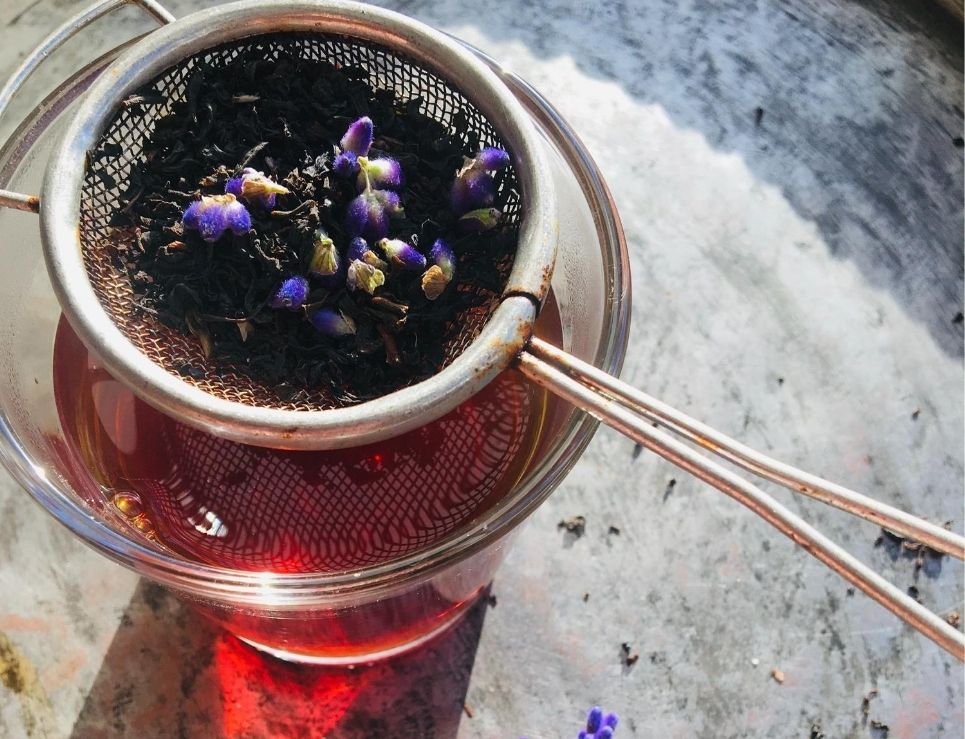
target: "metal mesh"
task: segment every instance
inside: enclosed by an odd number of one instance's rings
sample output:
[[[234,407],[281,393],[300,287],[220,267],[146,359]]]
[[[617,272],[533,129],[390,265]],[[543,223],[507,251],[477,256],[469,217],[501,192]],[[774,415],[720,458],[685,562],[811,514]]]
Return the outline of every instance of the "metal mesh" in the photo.
[[[128,190],[132,170],[141,161],[144,148],[160,118],[185,97],[190,77],[200,67],[227,67],[242,55],[256,54],[267,61],[288,58],[321,61],[364,70],[373,89],[393,90],[399,103],[421,98],[421,112],[443,124],[455,135],[454,119],[461,114],[469,124],[463,140],[476,135],[480,146],[502,146],[496,130],[466,98],[437,75],[390,50],[351,39],[327,35],[269,34],[245,39],[198,53],[157,77],[152,89],[164,102],[154,105],[119,109],[105,128],[104,145],[89,161],[81,194],[79,231],[88,277],[104,309],[127,338],[154,363],[216,397],[249,405],[290,410],[320,410],[345,405],[324,388],[288,390],[284,394],[248,375],[239,367],[206,359],[198,342],[155,320],[151,314],[137,307],[127,265],[123,264],[117,244],[135,237],[131,231],[111,227],[112,218],[127,205],[120,196]],[[446,326],[445,358],[439,369],[451,363],[478,335],[499,302],[499,292],[480,291],[478,305],[464,311]],[[521,208],[514,172],[509,171],[502,184],[503,210],[508,224],[518,226]],[[504,285],[513,264],[509,256],[497,266]],[[186,365],[198,370],[185,377],[178,370]],[[455,285],[457,290],[467,290],[466,285]]]
[[[532,451],[535,431],[533,401],[540,395],[506,374],[495,391],[404,438],[404,443],[325,453],[283,452],[239,444],[178,424],[159,422],[155,440],[170,462],[162,480],[139,479],[131,483],[151,505],[155,530],[164,543],[188,555],[226,567],[277,572],[336,572],[384,563],[422,549],[444,538],[494,502],[512,485]]]

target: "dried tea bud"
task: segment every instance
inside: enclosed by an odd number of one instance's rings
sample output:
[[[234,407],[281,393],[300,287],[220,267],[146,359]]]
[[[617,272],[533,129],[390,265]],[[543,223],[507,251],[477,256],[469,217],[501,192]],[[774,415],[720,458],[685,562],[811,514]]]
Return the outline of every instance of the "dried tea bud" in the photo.
[[[269,301],[270,307],[274,309],[299,310],[307,298],[309,291],[309,285],[306,279],[300,276],[293,276],[283,280],[272,295]]]

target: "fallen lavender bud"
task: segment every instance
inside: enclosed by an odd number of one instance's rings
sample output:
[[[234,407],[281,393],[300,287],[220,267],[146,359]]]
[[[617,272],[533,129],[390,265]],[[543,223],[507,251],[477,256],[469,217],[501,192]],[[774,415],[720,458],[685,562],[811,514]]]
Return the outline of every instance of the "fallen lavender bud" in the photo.
[[[351,152],[358,157],[366,156],[371,148],[374,138],[374,128],[372,120],[366,116],[358,119],[351,124],[342,138],[340,142],[340,147],[343,152]]]
[[[603,710],[598,706],[593,706],[587,714],[586,729],[579,732],[578,739],[611,739],[619,720],[617,714],[613,713],[604,714]]]
[[[225,191],[252,204],[257,205],[267,210],[274,208],[277,194],[286,195],[290,192],[287,188],[271,180],[261,172],[249,167],[243,169],[240,175],[230,178],[226,184]]]
[[[274,309],[299,310],[307,299],[309,292],[309,285],[307,280],[300,276],[293,276],[282,281],[269,300],[270,307]]]
[[[426,265],[426,258],[413,247],[404,241],[397,239],[382,239],[375,244],[385,253],[390,264],[398,268],[408,270],[424,270]]]
[[[493,208],[480,208],[468,212],[461,216],[458,221],[458,225],[461,231],[465,233],[477,233],[495,228],[500,222],[503,214],[497,209]]]
[[[318,310],[311,314],[309,320],[314,327],[322,334],[333,337],[340,337],[356,333],[356,325],[354,320],[338,311],[324,308]]]
[[[347,272],[346,284],[349,290],[361,289],[370,294],[374,294],[375,290],[385,282],[385,277],[383,271],[357,259],[349,264]]]
[[[338,270],[339,264],[338,252],[332,240],[323,229],[319,228],[315,232],[313,238],[313,251],[308,270],[314,276],[326,276],[335,274]]]
[[[227,229],[238,235],[243,235],[251,229],[251,217],[245,206],[232,194],[225,195],[203,196],[200,200],[192,202],[185,211],[182,218],[182,224],[186,229],[198,230],[203,240],[215,243]]]

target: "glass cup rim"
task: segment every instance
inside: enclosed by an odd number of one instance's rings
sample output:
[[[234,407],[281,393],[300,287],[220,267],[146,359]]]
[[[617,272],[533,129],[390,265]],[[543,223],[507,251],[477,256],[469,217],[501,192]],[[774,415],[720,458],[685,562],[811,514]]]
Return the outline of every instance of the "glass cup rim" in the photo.
[[[414,553],[373,566],[337,573],[271,573],[225,568],[181,558],[152,549],[102,523],[47,476],[44,467],[34,462],[5,417],[0,413],[0,461],[31,497],[82,541],[115,562],[164,585],[186,593],[235,602],[261,603],[269,589],[273,607],[295,604],[309,598],[345,595],[392,585],[466,557],[512,532],[556,487],[583,453],[599,423],[588,415],[574,412],[543,461],[514,486],[513,492],[475,524]],[[586,193],[601,207],[593,212],[603,251],[605,276],[612,282],[612,295],[621,296],[606,307],[610,320],[604,322],[605,335],[594,363],[608,373],[620,373],[628,339],[630,315],[630,277],[629,254],[615,203],[594,161],[580,139],[548,101],[529,84],[465,41],[456,39],[485,62],[521,100],[540,126],[549,132]],[[57,89],[31,111],[0,149],[0,187],[5,187],[22,157],[33,143],[34,134],[42,133],[106,67],[124,49],[136,42],[138,37],[115,47],[61,83]]]

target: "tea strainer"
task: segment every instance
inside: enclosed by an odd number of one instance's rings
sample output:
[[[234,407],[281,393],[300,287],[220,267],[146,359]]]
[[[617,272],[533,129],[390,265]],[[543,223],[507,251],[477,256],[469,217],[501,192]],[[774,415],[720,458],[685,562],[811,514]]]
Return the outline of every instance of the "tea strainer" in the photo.
[[[950,556],[965,559],[965,538],[862,495],[766,457],[533,336],[533,324],[550,287],[556,257],[557,217],[552,178],[536,176],[547,169],[542,144],[526,112],[494,72],[456,40],[395,12],[339,0],[246,0],[194,13],[177,20],[154,0],[102,0],[68,21],[30,54],[0,93],[0,115],[24,81],[50,52],[86,25],[131,1],[164,25],[131,46],[90,87],[49,161],[40,198],[0,190],[0,205],[38,212],[48,270],[63,311],[79,337],[116,377],[157,409],[183,422],[240,443],[291,449],[333,449],[380,441],[426,424],[456,407],[510,367],[750,508],[825,564],[961,660],[965,660],[965,636],[871,570],[754,485],[658,428],[663,428],[751,473],[859,516]],[[518,196],[510,196],[506,214],[519,228],[519,246],[513,263],[503,266],[503,292],[488,296],[487,309],[462,315],[447,328],[445,359],[435,376],[376,399],[342,408],[335,399],[310,391],[284,398],[240,373],[212,367],[191,342],[134,310],[128,275],[114,263],[112,218],[125,204],[120,197],[155,123],[188,94],[188,80],[196,66],[228,64],[240,54],[252,52],[276,59],[287,54],[366,69],[373,88],[390,89],[405,100],[421,98],[422,111],[451,129],[455,114],[464,118],[483,145],[500,145],[513,153]],[[150,106],[124,106],[126,98],[149,87],[156,102]],[[185,378],[173,369],[187,358],[208,371]],[[98,141],[114,142],[109,157],[98,153]]]

